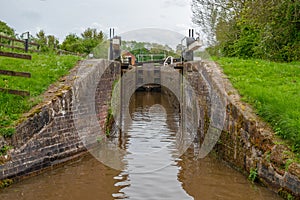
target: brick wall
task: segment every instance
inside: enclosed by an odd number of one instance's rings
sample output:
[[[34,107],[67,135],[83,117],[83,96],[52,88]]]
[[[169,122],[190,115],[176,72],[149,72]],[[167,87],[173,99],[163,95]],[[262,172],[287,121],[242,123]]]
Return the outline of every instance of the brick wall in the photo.
[[[113,82],[120,77],[120,65],[117,63],[113,63],[103,60],[88,60],[82,61],[72,70],[70,74],[62,79],[57,83],[51,86],[44,96],[44,101],[35,107],[28,113],[24,117],[23,122],[16,127],[16,132],[9,142],[15,148],[9,152],[6,162],[0,166],[0,180],[8,178],[18,177],[37,172],[47,167],[62,163],[75,157],[86,151],[86,145],[82,142],[83,138],[78,133],[78,120],[86,110],[81,105],[79,96],[86,96],[85,92],[90,88],[91,84],[94,84],[96,93],[92,94],[94,99],[88,98],[84,105],[89,107],[97,114],[99,123],[102,127],[105,122],[108,106],[111,96]]]
[[[65,162],[85,151],[87,145],[92,145],[103,128],[110,105],[112,86],[120,77],[120,64],[102,60],[88,60],[81,62],[59,83],[51,87],[45,95],[45,100],[33,109],[25,116],[25,120],[17,127],[16,135],[9,141],[15,148],[9,152],[6,164],[0,165],[0,179],[11,178],[37,172],[46,167]],[[293,162],[289,165],[285,165],[293,155],[286,146],[280,144],[280,140],[275,137],[269,126],[256,116],[250,106],[240,101],[240,97],[217,65],[211,62],[195,62],[185,64],[184,76],[195,91],[200,109],[200,115],[197,139],[203,142],[207,136],[207,132],[213,123],[214,129],[221,129],[220,136],[215,148],[220,157],[244,173],[249,174],[251,169],[257,169],[259,179],[272,189],[283,194],[290,193],[300,199],[300,165]],[[214,115],[217,113],[224,113],[224,115]]]
[[[293,194],[296,198],[300,199],[300,165],[294,162],[287,166],[287,160],[293,158],[293,153],[285,146],[281,144],[280,140],[274,134],[269,125],[263,122],[259,117],[255,115],[251,106],[241,102],[240,97],[229,81],[223,73],[219,66],[212,62],[195,62],[187,64],[192,66],[186,66],[185,75],[196,92],[198,96],[201,115],[199,130],[200,140],[202,142],[206,136],[208,127],[211,120],[212,112],[225,112],[224,116],[225,120],[223,125],[221,134],[215,148],[220,158],[226,161],[245,174],[249,174],[251,169],[256,169],[258,173],[258,179],[270,188],[284,197],[287,197],[287,194]],[[223,99],[224,109],[214,105],[216,97]]]

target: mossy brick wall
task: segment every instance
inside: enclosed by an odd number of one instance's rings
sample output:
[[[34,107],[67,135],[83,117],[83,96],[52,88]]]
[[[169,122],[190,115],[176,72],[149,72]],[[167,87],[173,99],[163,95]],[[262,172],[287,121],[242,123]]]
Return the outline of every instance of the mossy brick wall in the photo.
[[[98,81],[94,100],[86,99],[96,102],[95,107],[100,125],[103,127],[106,118],[113,85],[120,75],[120,65],[102,60],[83,61],[59,84],[48,91],[44,102],[31,110],[24,121],[17,128],[16,133],[9,142],[15,147],[9,154],[5,164],[0,165],[0,179],[10,178],[28,174],[56,164],[62,163],[78,155],[86,150],[77,132],[74,122],[79,113],[84,111],[74,109],[74,81],[81,78],[83,83],[78,84],[81,90],[89,86],[93,81]],[[212,102],[211,90],[217,91],[218,96],[225,98],[225,121],[220,139],[215,148],[220,157],[243,172],[250,173],[250,169],[257,169],[259,179],[272,189],[283,194],[287,192],[300,199],[300,165],[294,162],[286,162],[294,156],[274,135],[269,126],[256,116],[249,105],[242,103],[238,94],[217,65],[210,62],[195,62],[185,64],[184,75],[194,89],[198,97],[201,118],[199,122],[199,140],[203,141],[207,130],[212,110]],[[101,80],[94,80],[96,76],[89,76],[89,74],[97,74],[103,65],[109,66],[103,73]],[[80,74],[77,69],[81,69]]]
[[[200,118],[198,124],[199,124],[197,138],[200,142],[203,142],[205,137],[205,133],[207,132],[208,128],[208,123],[209,117],[211,113],[210,110],[211,110],[209,89],[208,84],[205,80],[205,76],[199,69],[196,63],[185,63],[184,68],[184,77],[192,87],[196,96],[197,96],[198,100],[199,110],[199,114]]]
[[[280,193],[284,196],[290,194],[299,199],[300,197],[300,165],[294,162],[287,163],[293,158],[293,153],[275,136],[269,125],[263,122],[258,116],[254,114],[253,109],[248,105],[241,101],[237,91],[233,88],[231,84],[224,74],[219,66],[212,62],[202,62],[188,63],[185,67],[185,75],[196,92],[199,100],[200,114],[199,138],[202,142],[208,127],[209,120],[212,110],[212,97],[210,93],[212,89],[221,97],[225,99],[225,121],[221,135],[215,149],[221,158],[245,174],[249,174],[251,169],[257,169],[259,180],[276,192]]]
[[[78,88],[74,88],[74,82],[78,80],[84,80],[88,82],[86,79],[94,78],[88,74],[99,74],[103,66],[108,66],[105,70],[100,80],[89,80],[89,81],[98,83],[95,97],[96,105],[95,110],[99,116],[99,123],[103,125],[107,115],[107,102],[110,102],[113,82],[120,76],[120,66],[117,62],[112,64],[108,61],[102,60],[87,60],[81,62],[73,69],[69,75],[65,77],[58,83],[52,85],[45,94],[45,100],[40,104],[35,107],[24,117],[24,121],[16,127],[16,132],[11,139],[6,141],[15,148],[9,152],[5,163],[0,165],[0,180],[10,178],[25,176],[41,170],[48,167],[65,162],[78,156],[86,150],[78,134],[74,121],[78,115],[83,110],[74,110],[74,91],[78,92]],[[79,91],[84,93],[84,90]]]

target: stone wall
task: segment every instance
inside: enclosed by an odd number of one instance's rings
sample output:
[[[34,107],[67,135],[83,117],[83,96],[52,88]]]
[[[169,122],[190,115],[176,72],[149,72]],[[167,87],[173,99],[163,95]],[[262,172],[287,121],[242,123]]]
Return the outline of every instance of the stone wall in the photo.
[[[5,158],[5,163],[0,165],[0,180],[10,178],[27,175],[53,165],[60,164],[77,156],[86,151],[86,145],[94,143],[99,127],[103,129],[105,125],[110,103],[113,85],[120,77],[120,64],[102,60],[89,60],[80,62],[69,74],[51,87],[44,95],[44,101],[24,116],[23,121],[16,127],[16,133],[12,138],[5,141],[14,147]],[[254,114],[253,110],[249,105],[242,103],[239,96],[219,67],[211,62],[195,62],[184,64],[184,76],[189,82],[196,94],[200,110],[200,115],[197,140],[203,143],[208,136],[207,132],[213,130],[220,131],[220,135],[215,134],[219,139],[215,148],[220,157],[242,172],[248,174],[256,169],[260,181],[283,196],[293,194],[296,198],[300,198],[300,165],[293,161],[293,153],[275,136],[270,127]],[[91,131],[95,136],[86,135],[85,130]],[[84,143],[90,139],[89,143]]]
[[[68,75],[64,77],[58,82],[50,86],[49,90],[45,93],[43,102],[35,107],[22,118],[23,122],[16,127],[16,132],[11,139],[5,141],[14,147],[5,158],[5,163],[0,165],[0,180],[11,178],[26,176],[32,173],[37,172],[47,167],[62,163],[79,156],[79,155],[87,150],[78,134],[77,128],[74,122],[82,110],[76,110],[74,99],[81,93],[85,92],[84,87],[89,87],[83,83],[95,82],[97,87],[94,97],[95,105],[94,109],[99,117],[99,124],[104,125],[107,114],[107,103],[111,99],[112,86],[114,81],[119,78],[120,72],[120,65],[117,63],[113,63],[103,60],[86,60],[79,63]],[[99,80],[91,80],[96,76],[90,76],[96,74]]]
[[[188,64],[193,66],[186,67],[185,75],[197,93],[201,110],[201,121],[199,129],[200,140],[202,141],[206,135],[208,125],[212,119],[210,119],[211,113],[214,112],[213,106],[215,95],[219,98],[223,98],[225,108],[219,108],[221,112],[225,111],[224,122],[219,140],[215,148],[220,158],[224,160],[242,172],[248,174],[256,170],[258,178],[261,182],[282,196],[286,198],[291,194],[298,199],[300,199],[300,165],[293,161],[293,154],[274,134],[270,127],[265,123],[255,114],[250,106],[242,102],[237,92],[223,73],[219,66],[212,62],[196,62]],[[216,93],[212,95],[212,89]]]

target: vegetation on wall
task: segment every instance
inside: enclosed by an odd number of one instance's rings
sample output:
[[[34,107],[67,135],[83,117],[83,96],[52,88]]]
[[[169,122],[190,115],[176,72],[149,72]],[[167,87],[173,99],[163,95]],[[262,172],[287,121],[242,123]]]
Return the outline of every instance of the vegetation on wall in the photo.
[[[292,151],[300,153],[300,89],[300,62],[286,63],[279,63],[255,59],[249,59],[245,60],[236,58],[220,58],[216,60],[221,66],[235,88],[237,88],[242,97],[243,100],[253,105],[258,115],[271,124],[276,134],[287,141]]]

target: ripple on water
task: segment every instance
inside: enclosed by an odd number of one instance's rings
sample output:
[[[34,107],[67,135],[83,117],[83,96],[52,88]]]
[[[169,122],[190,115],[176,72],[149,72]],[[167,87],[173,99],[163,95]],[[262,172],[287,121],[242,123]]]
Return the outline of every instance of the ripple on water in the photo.
[[[210,155],[204,159],[199,160],[195,159],[196,150],[191,148],[179,158],[176,155],[176,131],[179,125],[179,116],[169,105],[166,99],[158,93],[146,96],[142,93],[137,93],[134,97],[138,103],[132,107],[132,115],[134,118],[125,138],[127,153],[123,160],[127,165],[123,171],[118,171],[105,166],[89,154],[78,162],[71,163],[61,168],[50,171],[29,179],[19,182],[10,187],[0,191],[0,200],[7,200],[19,199],[26,200],[80,200],[84,199],[93,200],[127,199],[134,200],[162,200],[166,199],[175,200],[183,200],[187,199],[206,200],[210,199],[235,200],[247,199],[260,200],[275,200],[280,199],[277,195],[262,187],[250,183],[247,178]],[[156,105],[156,103],[164,106],[162,110],[158,105],[153,108],[150,105]]]

